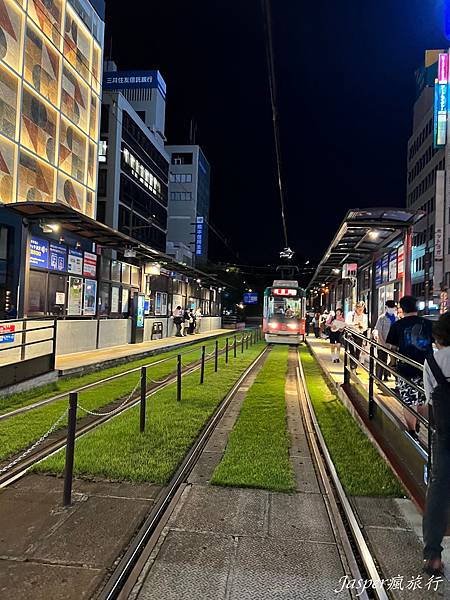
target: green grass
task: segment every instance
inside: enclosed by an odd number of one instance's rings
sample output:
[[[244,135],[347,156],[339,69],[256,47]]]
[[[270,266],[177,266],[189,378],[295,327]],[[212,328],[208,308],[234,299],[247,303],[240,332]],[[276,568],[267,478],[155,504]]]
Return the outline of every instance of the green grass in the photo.
[[[148,364],[170,356],[175,356],[184,350],[177,349],[171,351],[129,362],[128,363],[78,376],[65,378],[49,384],[27,391],[0,398],[0,415],[22,407],[72,390],[110,376],[124,372],[130,369]],[[205,340],[198,343],[187,347],[189,350],[198,345],[200,347],[204,342],[207,347],[211,352],[215,342],[210,340]],[[220,340],[221,347],[224,345],[225,335]]]
[[[345,407],[327,385],[320,367],[306,347],[302,346],[300,350],[300,354],[311,400],[324,438],[342,484],[347,494],[355,496],[375,496],[398,497],[404,496],[405,492],[389,467]]]
[[[223,458],[213,474],[212,483],[218,485],[260,488],[277,491],[287,492],[295,489],[295,480],[289,458],[289,440],[287,426],[285,396],[285,379],[287,370],[288,346],[275,346],[271,352],[244,400],[238,420],[232,432]]]
[[[132,408],[76,441],[76,447],[74,471],[76,476],[87,478],[104,478],[109,480],[144,481],[162,484],[166,483],[184,457],[207,420],[235,382],[264,347],[261,341],[236,359],[230,357],[229,365],[225,366],[224,357],[220,357],[218,374],[213,372],[214,366],[209,362],[206,368],[205,384],[200,387],[198,371],[183,378],[183,398],[181,403],[176,402],[176,387],[172,385],[151,397],[147,402],[147,419],[145,434],[139,434],[139,407]],[[35,471],[61,475],[64,467],[64,451],[61,451],[36,466]]]
[[[0,422],[0,459],[3,459],[29,446],[43,434],[56,420],[68,406],[67,397],[24,413],[19,414]],[[79,393],[79,404],[90,410],[97,410],[115,400],[125,398],[132,390],[138,381],[141,373],[138,371],[114,380],[106,384]],[[74,388],[129,369],[156,361],[169,356],[176,356],[180,351],[176,350],[170,352],[85,376],[58,382],[58,389],[43,397],[51,397],[56,392],[68,391]],[[161,380],[175,371],[175,361],[170,360],[147,370],[148,379]],[[183,364],[191,364],[200,358],[201,348],[202,343],[198,343],[198,350],[185,355],[183,359]],[[208,353],[213,350],[216,341],[204,342]],[[77,414],[78,419],[84,417],[85,413],[79,410]],[[62,421],[61,427],[65,427],[66,421]],[[225,340],[219,343],[222,348]]]

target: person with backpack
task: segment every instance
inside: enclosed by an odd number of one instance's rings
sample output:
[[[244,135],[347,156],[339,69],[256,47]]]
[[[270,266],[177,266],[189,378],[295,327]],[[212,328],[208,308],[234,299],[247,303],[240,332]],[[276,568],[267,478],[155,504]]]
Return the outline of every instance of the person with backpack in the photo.
[[[329,328],[330,332],[329,336],[332,360],[333,363],[340,363],[340,351],[343,331],[344,331],[346,324],[343,311],[341,308],[337,308],[334,314],[330,313],[326,323]]]
[[[403,313],[403,318],[392,324],[388,333],[386,343],[405,357],[423,365],[427,357],[432,351],[432,343],[433,339],[431,322],[418,315],[417,302],[416,298],[412,296],[404,296],[399,303]],[[421,415],[426,414],[425,395],[416,388],[423,388],[423,380],[422,373],[418,368],[399,359],[397,367],[398,379],[398,389],[400,397],[407,406],[412,407]],[[404,414],[408,432],[412,438],[417,439],[417,434],[420,426],[416,418],[405,407]]]
[[[374,337],[380,346],[386,347],[386,342],[387,336],[391,327],[396,321],[396,303],[392,300],[387,300],[385,304],[385,313],[379,316],[374,331]],[[377,348],[377,357],[379,362],[376,363],[376,376],[381,380],[387,381],[389,377],[390,372],[384,368],[383,363],[387,365],[388,363],[388,353],[380,348]]]
[[[450,361],[450,313],[445,313],[434,323],[433,331],[437,352],[428,356],[424,366],[424,385],[426,398],[429,406],[429,422],[435,425],[432,441],[432,467],[428,479],[428,485],[425,512],[423,517],[424,561],[423,571],[429,575],[443,576],[443,564],[441,559],[442,547],[442,541],[447,529],[450,513]]]

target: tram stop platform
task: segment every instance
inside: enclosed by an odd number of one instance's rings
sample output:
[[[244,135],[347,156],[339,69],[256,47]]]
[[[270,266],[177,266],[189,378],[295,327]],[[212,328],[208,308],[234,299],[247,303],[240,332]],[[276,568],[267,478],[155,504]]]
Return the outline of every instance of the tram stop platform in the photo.
[[[341,398],[347,394],[340,388],[344,382],[344,370],[343,349],[341,349],[341,358],[340,363],[333,363],[330,348],[330,343],[328,339],[307,336],[306,341],[312,355],[316,359],[329,382],[334,389],[339,390]],[[413,534],[414,545],[422,547],[422,515],[410,499],[405,499],[402,503],[402,517]],[[374,398],[376,402],[392,413],[396,420],[401,426],[405,424],[402,408],[393,396],[389,396],[387,392],[378,387],[375,382]],[[446,577],[450,578],[450,536],[445,536],[443,543],[443,560],[446,567]],[[368,391],[369,382],[368,373],[359,366],[356,371],[357,375],[357,386],[360,390]],[[394,389],[395,383],[392,376],[385,386]],[[426,432],[422,430],[420,435],[421,441],[426,442]],[[366,357],[362,355],[360,360],[365,361]],[[450,590],[447,595],[450,599]],[[351,404],[348,400],[347,406]]]
[[[56,357],[55,367],[61,377],[79,374],[98,369],[105,368],[154,354],[159,354],[165,351],[171,350],[212,338],[216,336],[228,333],[231,336],[230,330],[224,329],[216,329],[207,332],[184,336],[180,338],[175,336],[134,344],[127,344],[89,351],[63,355]]]

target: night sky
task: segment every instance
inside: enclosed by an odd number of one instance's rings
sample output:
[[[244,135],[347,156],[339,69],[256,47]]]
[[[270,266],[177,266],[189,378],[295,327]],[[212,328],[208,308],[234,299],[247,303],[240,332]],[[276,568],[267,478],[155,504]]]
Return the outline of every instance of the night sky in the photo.
[[[324,0],[312,3],[295,0],[272,0],[274,44],[279,102],[282,154],[285,175],[289,242],[299,258],[320,259],[349,207],[405,205],[406,175],[406,144],[412,128],[412,108],[415,94],[414,71],[423,61],[424,49],[446,47],[443,33],[442,0]],[[209,0],[132,3],[126,12],[122,2],[107,1],[106,56],[112,34],[112,54],[120,69],[159,69],[167,84],[166,134],[170,143],[187,143],[191,117],[197,121],[197,139],[212,166],[211,222],[226,236],[244,264],[274,264],[283,245],[264,40],[264,32],[260,0],[221,1]],[[233,259],[223,244],[210,234],[212,259]]]

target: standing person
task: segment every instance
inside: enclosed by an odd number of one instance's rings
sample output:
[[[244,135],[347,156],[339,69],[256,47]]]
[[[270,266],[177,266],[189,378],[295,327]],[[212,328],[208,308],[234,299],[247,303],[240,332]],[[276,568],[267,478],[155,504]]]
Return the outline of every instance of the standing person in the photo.
[[[189,309],[186,307],[183,312],[182,323],[182,334],[183,336],[187,336],[189,327]]]
[[[417,301],[414,296],[404,296],[399,303],[403,313],[403,318],[395,322],[391,327],[387,336],[387,344],[390,345],[402,355],[423,365],[427,356],[432,352],[432,326],[430,321],[418,316]],[[423,387],[423,379],[421,371],[415,367],[399,360],[397,367],[397,373],[402,377],[398,377],[398,388],[400,397],[405,404],[424,415],[426,411],[424,406],[425,400],[424,394],[411,386],[410,382],[419,387]],[[419,426],[416,418],[405,408],[404,414],[409,434],[416,439]]]
[[[320,327],[321,335],[324,339],[325,338],[327,337],[327,333],[326,329],[327,329],[326,325],[329,314],[327,310],[325,309],[321,316],[320,321]]]
[[[320,338],[320,319],[321,317],[320,312],[316,312],[314,316],[313,323],[314,334],[316,338]]]
[[[327,324],[330,330],[330,344],[332,360],[333,363],[340,363],[340,351],[343,331],[345,328],[346,324],[343,311],[341,308],[336,308],[335,315],[331,314],[330,315],[327,321]]]
[[[396,321],[396,303],[392,300],[387,300],[385,304],[385,313],[379,316],[374,331],[374,336],[379,345],[386,347],[387,346],[386,339],[391,327]],[[376,362],[376,376],[381,380],[387,381],[389,377],[389,371],[383,367],[380,363],[388,364],[388,353],[380,348],[377,348],[377,357],[380,362]]]
[[[181,307],[182,306],[177,306],[173,314],[173,320],[176,327],[176,337],[182,337],[182,333],[181,328],[182,330],[183,317],[184,313]]]
[[[200,333],[200,329],[202,317],[202,313],[200,307],[197,307],[197,308],[195,312],[195,333]]]
[[[360,336],[367,336],[368,322],[367,314],[365,314],[365,305],[363,301],[360,301],[355,304],[355,310],[347,314],[346,323],[350,330],[358,334],[350,337],[358,346],[362,346],[363,340]],[[350,342],[349,345],[349,351],[351,356],[358,361],[360,361],[361,350]],[[356,372],[357,364],[355,360],[350,360],[350,369]]]
[[[424,385],[426,398],[429,405],[430,420],[434,423],[435,427],[432,440],[432,469],[429,477],[425,510],[423,518],[424,560],[424,572],[430,575],[443,576],[443,564],[441,559],[442,547],[442,541],[448,525],[450,513],[450,385],[448,381],[450,377],[450,313],[445,313],[434,323],[433,333],[438,351],[428,356],[424,365]]]
[[[195,322],[196,324],[195,314],[192,308],[191,308],[188,313],[189,317],[188,324],[189,322],[188,333],[188,334],[193,335],[195,330]]]

